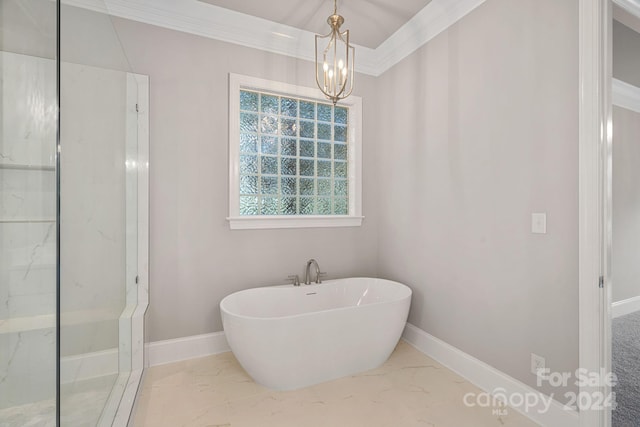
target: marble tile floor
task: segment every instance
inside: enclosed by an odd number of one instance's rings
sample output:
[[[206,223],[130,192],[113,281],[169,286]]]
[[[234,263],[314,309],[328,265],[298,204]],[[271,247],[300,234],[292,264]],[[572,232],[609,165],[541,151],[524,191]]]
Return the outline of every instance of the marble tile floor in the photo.
[[[62,402],[61,423],[62,427],[91,427],[97,425],[103,409],[117,376],[118,375],[109,375],[61,385]],[[0,410],[0,427],[55,427],[56,403],[54,398],[41,401],[8,408]]]
[[[281,392],[270,390],[255,383],[244,371],[231,352],[149,368],[143,381],[134,415],[134,427],[342,427],[493,427],[528,427],[537,425],[513,409],[501,407],[503,415],[494,414],[492,408],[468,407],[462,402],[465,393],[481,391],[459,376],[401,340],[389,360],[377,369],[293,391]]]

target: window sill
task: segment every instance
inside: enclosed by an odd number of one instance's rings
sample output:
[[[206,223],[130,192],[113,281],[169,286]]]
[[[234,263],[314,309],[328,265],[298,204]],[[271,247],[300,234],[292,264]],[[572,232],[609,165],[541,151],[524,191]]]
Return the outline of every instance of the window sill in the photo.
[[[356,227],[361,226],[364,217],[360,216],[316,216],[310,215],[302,216],[253,216],[231,217],[227,218],[231,229],[270,229],[293,228],[314,228],[337,227]]]

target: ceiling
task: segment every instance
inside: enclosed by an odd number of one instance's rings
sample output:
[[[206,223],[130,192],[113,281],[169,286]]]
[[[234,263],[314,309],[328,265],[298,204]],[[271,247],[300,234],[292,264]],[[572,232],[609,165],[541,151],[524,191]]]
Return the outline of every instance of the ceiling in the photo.
[[[338,0],[338,13],[344,17],[345,21],[341,30],[350,30],[351,41],[355,44],[375,49],[397,30],[427,5],[432,0]],[[260,18],[319,34],[325,34],[329,32],[329,27],[325,20],[333,13],[333,0],[199,0],[203,2]]]
[[[308,61],[314,61],[314,33],[326,34],[329,29],[325,22],[327,16],[333,13],[333,1],[327,0],[62,0],[62,4],[96,12],[251,48]],[[350,29],[354,43],[358,45],[355,71],[376,77],[380,75],[432,39],[485,3],[486,0],[338,0],[338,11],[347,19],[343,29]],[[42,0],[14,0],[20,2],[29,1],[38,2]],[[617,1],[640,1],[636,0],[613,0]]]

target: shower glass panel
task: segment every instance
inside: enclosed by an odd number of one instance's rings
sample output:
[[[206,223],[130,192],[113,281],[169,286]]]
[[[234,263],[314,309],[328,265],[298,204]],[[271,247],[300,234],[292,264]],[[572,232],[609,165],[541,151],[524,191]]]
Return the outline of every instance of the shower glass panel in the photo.
[[[140,232],[139,197],[140,147],[138,143],[139,109],[145,107],[140,99],[144,89],[144,78],[131,73],[128,61],[110,16],[96,8],[89,10],[63,4],[61,9],[60,140],[60,242],[60,319],[61,323],[60,338],[60,402],[61,424],[96,426],[126,425],[132,403],[131,390],[127,391],[128,384],[137,389],[138,368],[131,358],[134,352],[133,341],[141,344],[140,334],[132,334],[132,320],[137,312],[138,294],[141,272],[138,254]]]
[[[55,157],[57,125],[56,72],[57,33],[56,3],[45,0],[0,0],[0,325],[0,426],[54,426],[56,422],[56,168]]]
[[[126,194],[127,178],[125,166],[126,154],[126,73],[64,62],[61,69],[61,107],[65,115],[61,119],[61,288],[61,417],[64,425],[97,425],[102,416],[106,426],[111,424],[106,418],[115,414],[114,410],[103,413],[103,409],[119,403],[110,401],[111,393],[122,387],[119,380],[120,317],[126,306],[127,257],[135,257],[135,253],[127,254],[127,234],[136,235],[135,224],[126,224]]]

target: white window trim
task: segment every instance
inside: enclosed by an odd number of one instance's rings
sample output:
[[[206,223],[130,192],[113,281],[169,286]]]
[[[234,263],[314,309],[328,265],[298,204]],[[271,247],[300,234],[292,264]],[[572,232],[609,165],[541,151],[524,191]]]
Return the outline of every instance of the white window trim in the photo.
[[[308,215],[240,216],[239,203],[240,184],[239,175],[239,139],[240,117],[239,113],[240,93],[241,89],[273,92],[285,96],[290,96],[322,102],[328,102],[318,89],[310,88],[230,73],[229,80],[229,218],[230,229],[310,228],[317,227],[347,227],[360,226],[363,218],[362,213],[362,103],[361,97],[351,96],[340,102],[340,105],[349,107],[348,142],[348,159],[349,215]]]

